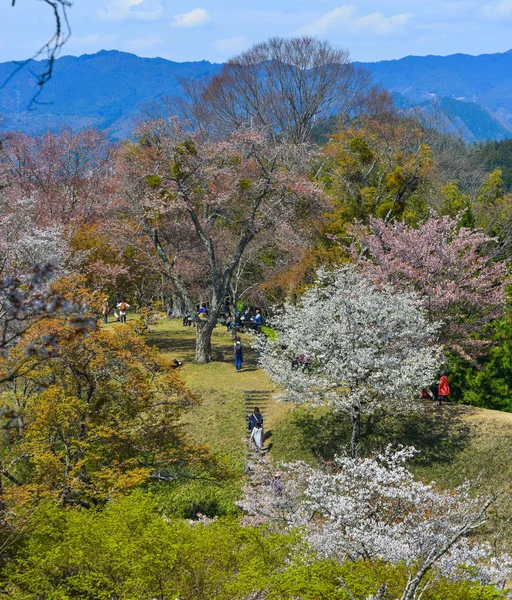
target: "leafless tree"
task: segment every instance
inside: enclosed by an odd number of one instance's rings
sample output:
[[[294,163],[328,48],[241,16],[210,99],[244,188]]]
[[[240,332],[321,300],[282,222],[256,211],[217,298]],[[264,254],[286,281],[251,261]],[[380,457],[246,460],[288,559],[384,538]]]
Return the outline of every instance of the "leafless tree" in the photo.
[[[310,136],[311,130],[316,121],[334,114],[348,116],[359,112],[370,94],[372,87],[369,73],[350,64],[348,51],[334,48],[329,42],[307,37],[289,39],[275,38],[258,44],[228,61],[220,73],[208,80],[181,80],[186,100],[176,102],[172,109],[186,119],[193,129],[223,137],[228,132],[248,126],[263,128],[279,138],[298,143],[306,141]]]

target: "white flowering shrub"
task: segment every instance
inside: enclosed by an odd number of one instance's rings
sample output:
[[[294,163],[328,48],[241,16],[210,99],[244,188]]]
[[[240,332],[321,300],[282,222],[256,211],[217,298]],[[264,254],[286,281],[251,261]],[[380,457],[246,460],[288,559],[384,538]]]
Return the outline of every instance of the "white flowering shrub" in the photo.
[[[509,556],[496,557],[490,544],[476,541],[471,533],[484,523],[487,509],[495,498],[484,500],[472,496],[467,484],[454,491],[441,491],[432,483],[426,484],[415,479],[406,463],[416,451],[412,448],[388,448],[384,453],[374,458],[337,457],[330,471],[323,471],[301,462],[281,466],[277,475],[264,458],[254,463],[252,482],[246,487],[244,500],[240,503],[249,524],[274,523],[303,529],[309,544],[321,557],[355,561],[359,559],[380,560],[413,566],[415,570],[403,598],[413,598],[425,574],[433,568],[441,575],[453,579],[465,579],[502,588],[512,570],[512,562]],[[278,474],[280,483],[277,490],[274,482]]]
[[[274,382],[286,390],[286,399],[296,402],[328,403],[348,413],[351,417],[353,430],[350,453],[355,457],[360,436],[362,414],[377,411],[407,411],[412,409],[421,389],[432,382],[440,361],[441,348],[433,342],[439,324],[429,323],[417,297],[412,293],[396,293],[389,289],[379,290],[351,268],[345,267],[331,272],[321,271],[315,285],[306,291],[297,305],[287,302],[270,323],[277,333],[275,338],[262,341],[260,364]]]

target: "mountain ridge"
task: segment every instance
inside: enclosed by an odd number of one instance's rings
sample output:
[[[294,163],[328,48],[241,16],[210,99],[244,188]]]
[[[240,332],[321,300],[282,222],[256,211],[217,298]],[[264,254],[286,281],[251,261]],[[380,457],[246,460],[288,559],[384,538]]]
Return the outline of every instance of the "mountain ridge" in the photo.
[[[222,68],[222,64],[205,60],[199,61],[177,62],[160,57],[151,58],[116,50],[102,50],[96,53],[61,57],[55,63],[54,75],[37,100],[41,103],[28,110],[31,101],[37,91],[36,73],[44,68],[45,62],[32,60],[9,81],[8,77],[20,63],[0,63],[0,82],[8,82],[0,87],[0,114],[4,119],[3,127],[33,133],[64,126],[76,129],[88,125],[106,130],[113,139],[120,139],[128,135],[141,106],[163,95],[180,95],[179,77],[203,78],[213,75]],[[411,106],[421,105],[435,98],[452,119],[452,131],[461,132],[468,141],[497,140],[512,137],[512,49],[506,52],[473,56],[461,53],[445,56],[411,56],[368,63],[354,62],[372,73],[374,80],[392,93],[405,99]]]

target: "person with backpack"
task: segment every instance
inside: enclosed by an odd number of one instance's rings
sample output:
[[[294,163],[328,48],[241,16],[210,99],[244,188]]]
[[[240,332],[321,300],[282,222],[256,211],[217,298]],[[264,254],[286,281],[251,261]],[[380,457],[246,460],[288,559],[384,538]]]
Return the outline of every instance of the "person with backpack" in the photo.
[[[241,340],[239,336],[237,336],[234,346],[234,351],[236,371],[239,372],[241,371],[243,362],[243,346]]]
[[[126,317],[127,309],[131,306],[123,300],[118,303],[117,307],[119,311],[119,316],[120,322],[125,323],[126,323]]]
[[[255,407],[253,413],[249,415],[248,415],[247,419],[248,423],[248,428],[250,432],[255,427],[257,423],[261,423],[263,426],[263,416],[260,411],[258,407]]]

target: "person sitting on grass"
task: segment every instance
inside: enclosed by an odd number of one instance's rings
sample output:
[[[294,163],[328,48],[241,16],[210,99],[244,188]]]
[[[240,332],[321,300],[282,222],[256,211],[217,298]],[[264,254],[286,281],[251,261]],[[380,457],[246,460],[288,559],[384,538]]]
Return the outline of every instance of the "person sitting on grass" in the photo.
[[[261,313],[259,309],[256,309],[255,314],[253,318],[254,324],[254,328],[257,329],[261,328],[262,324],[262,317]]]
[[[202,321],[206,321],[208,317],[208,311],[205,304],[202,304],[198,311],[198,318]]]

